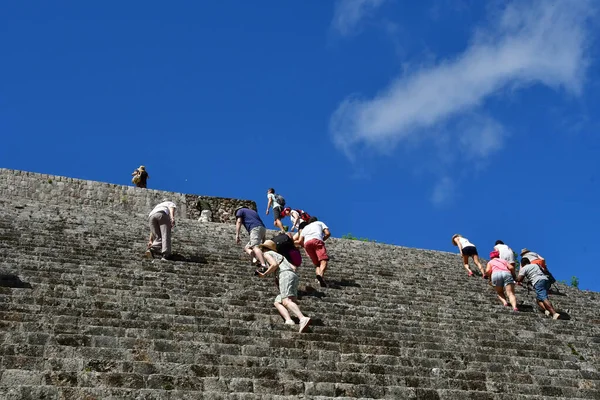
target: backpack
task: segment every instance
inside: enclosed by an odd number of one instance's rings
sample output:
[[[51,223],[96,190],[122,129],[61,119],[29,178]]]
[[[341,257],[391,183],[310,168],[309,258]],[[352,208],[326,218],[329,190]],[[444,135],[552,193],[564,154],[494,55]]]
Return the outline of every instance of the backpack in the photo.
[[[310,215],[303,210],[296,210],[299,214],[301,220],[308,222],[308,221],[311,217]]]
[[[537,259],[530,263],[533,264],[537,265],[543,274],[547,277],[550,284],[550,285],[555,284],[556,280],[548,269],[546,265],[545,260]]]
[[[285,198],[279,194],[274,194],[274,199],[282,208],[285,207],[286,201],[285,203]]]
[[[282,255],[293,265],[297,267],[301,265],[302,259],[301,255],[298,249],[295,248],[294,241],[287,234],[281,233],[276,236],[272,239],[276,246],[276,252]]]

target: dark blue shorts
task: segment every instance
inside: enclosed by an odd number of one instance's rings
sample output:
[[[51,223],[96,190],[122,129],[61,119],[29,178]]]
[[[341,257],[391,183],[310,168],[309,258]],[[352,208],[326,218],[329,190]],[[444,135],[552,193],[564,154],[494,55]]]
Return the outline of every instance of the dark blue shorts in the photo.
[[[546,279],[542,279],[537,282],[534,286],[535,292],[536,290],[536,296],[537,300],[542,301],[548,299],[548,291],[550,288],[550,284],[548,280]]]

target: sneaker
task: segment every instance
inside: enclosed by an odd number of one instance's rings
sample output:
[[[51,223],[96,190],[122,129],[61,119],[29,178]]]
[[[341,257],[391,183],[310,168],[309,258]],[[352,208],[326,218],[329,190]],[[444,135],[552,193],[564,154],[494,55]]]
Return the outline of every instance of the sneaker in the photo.
[[[287,320],[285,322],[286,325],[295,325],[295,322],[291,319]]]
[[[311,320],[309,317],[305,317],[301,319],[300,320],[299,329],[299,333],[302,333],[306,328],[309,324]]]
[[[559,313],[555,313],[552,317],[554,320],[558,320],[560,318],[560,314]]]
[[[326,282],[322,276],[318,275],[317,274],[316,278],[321,287],[328,287],[327,283]]]
[[[550,316],[552,314],[547,310],[544,311],[544,312],[546,316]]]
[[[145,252],[144,257],[144,258],[151,259],[155,258],[154,257],[154,256],[153,252],[149,249]]]

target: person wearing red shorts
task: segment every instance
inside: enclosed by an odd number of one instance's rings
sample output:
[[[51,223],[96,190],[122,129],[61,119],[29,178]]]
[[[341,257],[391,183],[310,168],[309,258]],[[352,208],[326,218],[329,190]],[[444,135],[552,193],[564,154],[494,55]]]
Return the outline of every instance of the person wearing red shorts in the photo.
[[[331,236],[329,229],[323,222],[318,221],[316,217],[311,217],[306,225],[299,231],[299,238],[296,244],[303,246],[307,255],[311,260],[316,269],[316,277],[321,287],[327,287],[327,284],[324,278],[324,274],[328,263],[329,257],[324,242],[326,240]]]

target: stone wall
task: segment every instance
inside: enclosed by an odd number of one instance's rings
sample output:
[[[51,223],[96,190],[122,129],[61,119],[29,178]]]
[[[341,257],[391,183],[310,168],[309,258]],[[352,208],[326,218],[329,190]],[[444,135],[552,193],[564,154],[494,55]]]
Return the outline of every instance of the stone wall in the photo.
[[[254,201],[186,194],[112,184],[38,173],[0,168],[0,197],[13,198],[41,201],[51,204],[65,204],[104,207],[136,213],[148,213],[154,205],[166,199],[173,201],[179,206],[178,215],[185,218],[198,219],[203,209],[208,209],[212,212],[213,222],[234,223],[233,211],[238,207],[245,206],[256,210],[256,205]]]

